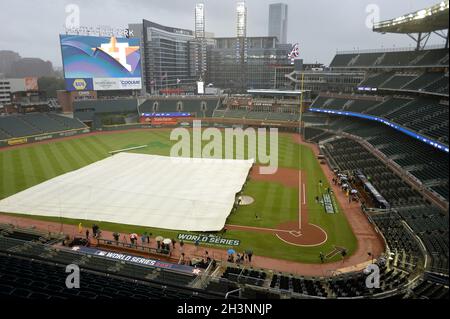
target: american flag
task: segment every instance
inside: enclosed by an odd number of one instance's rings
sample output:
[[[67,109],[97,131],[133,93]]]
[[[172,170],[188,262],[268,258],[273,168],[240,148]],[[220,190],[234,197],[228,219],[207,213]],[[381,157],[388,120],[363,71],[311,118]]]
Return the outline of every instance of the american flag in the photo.
[[[294,60],[300,55],[299,45],[297,42],[293,47],[292,51],[288,54],[288,58],[290,59],[292,64],[294,64]]]

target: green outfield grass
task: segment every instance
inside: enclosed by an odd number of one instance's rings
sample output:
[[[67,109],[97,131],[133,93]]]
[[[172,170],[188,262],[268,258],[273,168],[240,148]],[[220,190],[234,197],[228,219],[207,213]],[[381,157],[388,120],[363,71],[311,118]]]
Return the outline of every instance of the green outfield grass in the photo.
[[[170,131],[158,130],[134,131],[84,137],[27,146],[19,148],[0,151],[0,198],[4,198],[54,177],[82,167],[107,157],[109,151],[144,145],[149,146],[134,152],[150,154],[168,155],[173,142],[169,139]],[[253,249],[256,254],[266,256],[310,263],[319,263],[319,252],[330,252],[334,245],[346,247],[350,255],[355,251],[357,244],[356,239],[342,211],[337,214],[326,214],[322,206],[315,203],[315,197],[319,192],[319,180],[324,181],[324,187],[329,185],[311,149],[296,144],[290,134],[279,134],[279,167],[299,169],[305,170],[307,175],[306,193],[310,222],[320,226],[328,233],[328,241],[321,246],[309,248],[293,246],[280,241],[276,236],[259,233],[242,231],[227,231],[226,237],[242,240],[238,250]],[[228,218],[228,224],[274,228],[282,222],[298,220],[299,200],[299,189],[286,187],[278,183],[249,180],[244,190],[244,194],[255,198],[255,203],[249,206],[241,207]],[[97,222],[102,229],[124,233],[149,231],[156,235],[175,237],[178,232],[167,230],[145,228],[137,226],[113,224],[104,222],[62,219],[63,222],[76,225],[80,222],[87,226]],[[60,222],[60,218],[34,217],[39,219]],[[260,218],[256,221],[255,212]],[[339,260],[336,256],[332,261]]]

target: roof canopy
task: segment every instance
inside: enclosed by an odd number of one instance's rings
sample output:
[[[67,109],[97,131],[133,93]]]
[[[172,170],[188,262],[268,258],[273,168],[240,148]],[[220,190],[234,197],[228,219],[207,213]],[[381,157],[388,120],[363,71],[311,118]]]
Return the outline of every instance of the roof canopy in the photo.
[[[383,21],[375,24],[373,28],[374,32],[389,33],[403,33],[407,34],[412,33],[424,33],[448,29],[449,27],[449,0],[445,0],[431,7],[424,9],[389,20]]]

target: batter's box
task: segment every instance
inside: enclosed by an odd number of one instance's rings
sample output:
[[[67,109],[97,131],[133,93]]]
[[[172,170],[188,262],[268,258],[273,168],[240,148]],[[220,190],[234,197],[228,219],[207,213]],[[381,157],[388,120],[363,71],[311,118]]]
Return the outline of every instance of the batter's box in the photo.
[[[302,232],[299,230],[295,230],[297,231],[291,230],[293,231],[288,232],[295,237],[300,237],[302,236]]]

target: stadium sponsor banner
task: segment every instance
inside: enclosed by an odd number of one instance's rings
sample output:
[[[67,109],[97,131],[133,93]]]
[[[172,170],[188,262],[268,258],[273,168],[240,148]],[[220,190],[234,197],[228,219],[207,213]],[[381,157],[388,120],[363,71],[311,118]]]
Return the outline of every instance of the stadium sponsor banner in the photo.
[[[67,90],[74,91],[93,89],[96,90],[138,90],[142,88],[141,73],[141,63],[140,42],[140,38],[122,38],[113,36],[109,37],[77,35],[60,35],[61,48],[64,72]]]
[[[448,146],[442,143],[424,136],[414,131],[407,129],[404,127],[393,122],[391,122],[381,117],[354,112],[345,111],[329,109],[325,109],[311,108],[307,109],[312,112],[315,112],[329,114],[334,114],[342,116],[347,116],[361,118],[365,119],[379,122],[403,133],[409,136],[425,143],[434,147],[435,148],[448,153],[450,152]]]
[[[85,133],[89,133],[91,129],[79,129],[77,130],[67,131],[56,133],[43,135],[30,137],[28,139],[28,143],[36,142],[57,138],[64,137],[68,137]]]
[[[113,260],[117,260],[140,265],[171,270],[185,273],[198,275],[202,273],[202,270],[189,266],[170,263],[154,259],[114,252],[112,251],[101,250],[82,246],[73,246],[72,251],[80,252],[86,254],[101,257]]]
[[[167,125],[171,126],[179,124],[178,123],[178,118],[174,117],[151,117],[141,116],[140,121],[141,124],[150,124],[153,126],[162,126]]]
[[[169,112],[167,113],[142,113],[140,119],[140,123],[144,124],[161,125],[171,125],[169,126],[177,125],[179,120],[181,120],[185,118],[191,118],[193,114],[186,112]]]
[[[109,131],[121,130],[132,129],[148,128],[150,127],[150,123],[146,124],[127,124],[117,125],[103,126],[102,130]]]
[[[157,118],[151,118],[151,124],[154,125],[176,125],[178,124],[178,120],[177,118],[169,117],[159,117]]]
[[[140,90],[142,87],[142,82],[140,78],[93,78],[93,89],[97,91],[106,90]]]
[[[64,137],[68,137],[73,136],[84,132],[82,131],[67,131],[65,132],[60,133],[56,136]]]
[[[226,246],[240,246],[240,240],[234,239],[224,238],[219,236],[209,235],[203,235],[199,234],[195,235],[193,234],[179,233],[177,236],[178,240],[181,240],[189,242],[197,242],[205,244],[217,245]]]
[[[82,129],[76,130],[57,133],[41,135],[36,136],[32,136],[24,138],[15,138],[7,140],[1,141],[0,142],[0,147],[5,146],[11,146],[24,144],[43,141],[61,137],[68,137],[81,134],[87,133],[91,132],[89,128],[85,128],[87,129]]]
[[[66,78],[65,81],[66,86],[66,90],[71,91],[92,91],[94,88],[92,79],[88,78]]]
[[[7,142],[9,146],[24,144],[28,143],[28,138],[12,138],[14,139],[9,139]]]
[[[42,136],[38,136],[33,139],[36,141],[41,141],[51,139],[53,138],[53,135],[46,135]]]
[[[151,124],[152,118],[144,116],[141,116],[140,119],[140,123],[143,124]]]

